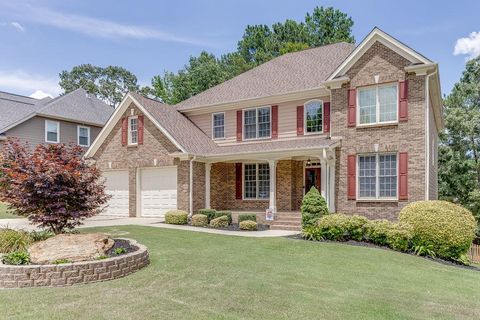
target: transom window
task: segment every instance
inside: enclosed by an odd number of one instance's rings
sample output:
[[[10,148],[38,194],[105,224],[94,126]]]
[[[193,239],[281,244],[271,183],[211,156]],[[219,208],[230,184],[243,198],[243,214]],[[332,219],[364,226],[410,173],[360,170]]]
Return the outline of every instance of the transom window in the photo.
[[[248,109],[244,110],[244,139],[250,139],[269,138],[271,129],[271,111],[270,107],[261,107],[257,108]]]
[[[244,164],[244,199],[268,199],[270,191],[270,172],[268,163],[257,163],[253,164]]]
[[[90,128],[85,126],[78,126],[78,140],[77,142],[79,146],[88,147],[90,146]]]
[[[389,84],[387,85],[381,85],[358,89],[358,121],[359,125],[389,123],[397,121],[398,99],[397,84]]]
[[[323,133],[323,102],[319,100],[315,100],[306,103],[304,107],[305,109],[305,133]]]
[[[369,155],[362,155],[358,156],[358,189],[359,199],[397,199],[397,154],[371,154]]]
[[[136,116],[132,116],[134,117],[129,117],[128,122],[128,144],[130,145],[134,145],[138,144],[138,117]]]
[[[215,113],[212,115],[213,129],[213,138],[216,139],[220,139],[225,137],[225,113]]]
[[[59,131],[60,123],[56,121],[46,120],[45,121],[45,141],[49,143],[59,143]]]

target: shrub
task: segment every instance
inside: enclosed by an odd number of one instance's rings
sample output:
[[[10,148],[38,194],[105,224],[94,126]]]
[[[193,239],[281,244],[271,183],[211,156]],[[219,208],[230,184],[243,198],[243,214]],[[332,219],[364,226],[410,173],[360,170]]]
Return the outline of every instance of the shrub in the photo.
[[[384,246],[388,244],[388,233],[391,227],[391,222],[387,220],[381,219],[383,220],[376,220],[368,221],[365,225],[365,236],[364,234],[366,240],[378,245]]]
[[[208,219],[208,222],[215,218],[216,210],[214,209],[200,209],[199,211],[198,209],[198,214],[206,215]]]
[[[228,219],[228,224],[231,224],[232,222],[232,212],[230,211],[216,211],[215,216],[215,218],[220,218],[218,217],[226,216]]]
[[[53,260],[53,264],[63,264],[70,263],[73,261],[66,259],[59,259],[54,261]]]
[[[410,224],[399,222],[401,223],[391,224],[387,232],[387,242],[388,246],[394,250],[407,252],[411,246],[411,242],[413,238],[413,228]]]
[[[169,210],[165,215],[165,223],[169,224],[182,225],[187,224],[188,220],[188,213],[182,210]]]
[[[2,262],[5,264],[14,265],[26,265],[30,263],[30,258],[28,252],[24,251],[16,251],[5,254],[2,258]]]
[[[26,251],[28,247],[32,241],[28,233],[24,231],[20,231],[11,229],[0,229],[0,253],[10,253],[20,251]]]
[[[249,220],[244,220],[239,223],[239,228],[242,230],[253,231],[257,230],[257,224],[255,221]]]
[[[221,216],[210,221],[210,226],[214,228],[227,228],[229,224],[229,220],[227,216]]]
[[[364,217],[356,215],[351,216],[339,213],[337,214],[327,215],[320,218],[317,224],[321,238],[330,240],[341,241],[352,240],[361,241],[363,238],[363,229],[364,225],[368,222],[368,219]]]
[[[127,253],[127,249],[123,247],[118,247],[114,249],[114,253],[115,255],[119,255]]]
[[[33,242],[43,241],[55,235],[53,232],[49,231],[31,231],[29,234],[30,237]]]
[[[463,260],[475,236],[476,223],[472,213],[468,210],[462,207],[446,201],[439,201],[422,201],[414,202],[408,205],[401,210],[399,218],[401,222],[409,223],[413,228],[413,245],[417,247],[430,248],[438,257],[447,259],[458,260]]]
[[[312,187],[306,194],[303,199],[301,207],[302,219],[302,226],[303,228],[314,225],[319,218],[329,213],[325,199],[323,198],[315,187]]]
[[[238,216],[238,223],[241,223],[243,221],[251,221],[256,222],[256,214],[242,214]]]
[[[191,225],[194,226],[203,227],[208,225],[208,216],[203,214],[195,214],[197,215],[193,215],[191,221]]]
[[[311,226],[307,226],[302,229],[302,237],[307,240],[314,241],[318,241],[323,240],[322,234],[321,233],[320,228],[318,225],[315,225]]]

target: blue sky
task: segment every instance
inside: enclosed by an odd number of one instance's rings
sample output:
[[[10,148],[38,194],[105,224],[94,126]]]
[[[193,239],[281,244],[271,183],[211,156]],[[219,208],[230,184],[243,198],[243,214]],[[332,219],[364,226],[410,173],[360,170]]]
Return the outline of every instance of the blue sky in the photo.
[[[443,90],[447,95],[460,76],[467,58],[480,54],[480,27],[478,16],[480,1],[390,1],[364,0],[360,1],[258,0],[227,1],[222,0],[154,1],[85,0],[79,1],[56,0],[24,1],[0,0],[0,90],[29,95],[38,90],[55,96],[61,92],[58,86],[58,73],[79,64],[90,63],[101,66],[120,65],[136,74],[141,84],[148,84],[153,76],[167,70],[176,71],[186,63],[190,55],[197,55],[202,49],[218,54],[233,51],[247,24],[270,24],[288,19],[303,21],[306,12],[311,12],[316,5],[333,6],[351,15],[355,23],[353,30],[356,41],[361,41],[375,25],[379,27],[439,64]]]

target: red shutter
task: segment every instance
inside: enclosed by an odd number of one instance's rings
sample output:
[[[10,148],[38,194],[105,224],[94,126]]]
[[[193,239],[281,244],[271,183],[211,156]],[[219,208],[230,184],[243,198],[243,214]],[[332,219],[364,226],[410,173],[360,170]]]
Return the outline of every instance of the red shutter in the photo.
[[[400,152],[399,155],[399,200],[408,200],[408,153],[406,152]]]
[[[127,145],[127,141],[128,127],[128,119],[129,118],[126,117],[122,118],[122,145]]]
[[[348,92],[348,108],[347,123],[349,127],[355,127],[356,125],[356,89],[349,89]]]
[[[323,108],[324,108],[323,113],[323,119],[324,133],[326,133],[330,132],[330,102],[325,102]]]
[[[236,163],[235,166],[235,175],[236,179],[235,184],[236,188],[235,197],[237,199],[242,199],[242,163]]]
[[[278,105],[274,105],[272,106],[271,107],[271,111],[272,129],[271,138],[273,139],[277,139],[278,137]]]
[[[356,156],[355,154],[353,155],[348,155],[347,164],[347,189],[348,199],[351,200],[355,200],[356,198]]]
[[[144,139],[144,117],[143,115],[139,115],[138,118],[138,143],[139,145],[143,145]]]
[[[304,106],[297,106],[297,135],[299,136],[304,134]]]
[[[243,124],[242,117],[242,110],[238,110],[237,113],[237,126],[236,131],[237,137],[237,141],[242,141],[242,128]]]
[[[404,80],[406,81],[400,81],[399,84],[399,120],[402,121],[406,121],[408,118],[408,80]]]

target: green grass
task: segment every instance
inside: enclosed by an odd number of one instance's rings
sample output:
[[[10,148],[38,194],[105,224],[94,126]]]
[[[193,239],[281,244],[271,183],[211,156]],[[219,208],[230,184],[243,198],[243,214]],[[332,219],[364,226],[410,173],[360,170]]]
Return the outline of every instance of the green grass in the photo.
[[[151,264],[144,269],[125,278],[107,282],[61,288],[47,288],[0,290],[0,316],[6,319],[480,319],[480,272],[444,265],[417,257],[385,250],[330,243],[319,243],[281,238],[260,239],[226,236],[139,226],[94,229],[137,239],[148,247],[151,255]]]
[[[20,217],[15,215],[7,211],[7,204],[0,202],[0,219],[7,219],[18,218],[22,218]]]

